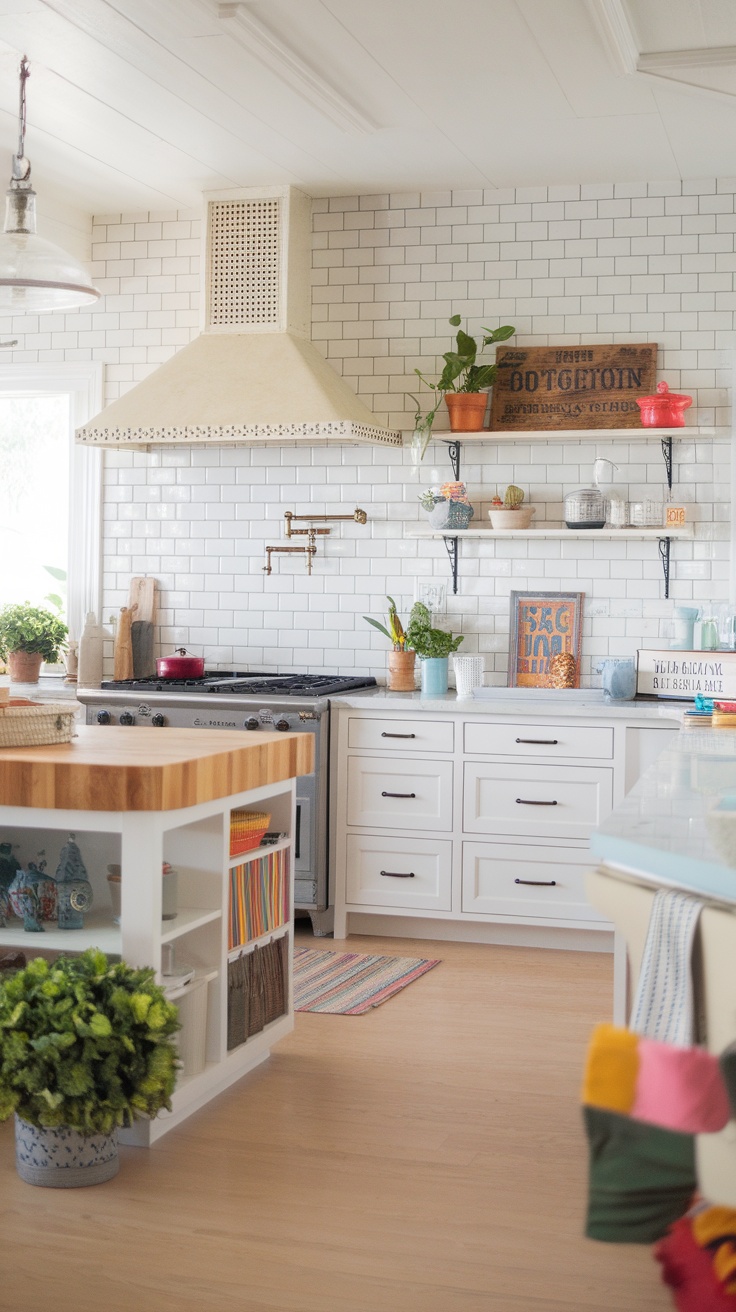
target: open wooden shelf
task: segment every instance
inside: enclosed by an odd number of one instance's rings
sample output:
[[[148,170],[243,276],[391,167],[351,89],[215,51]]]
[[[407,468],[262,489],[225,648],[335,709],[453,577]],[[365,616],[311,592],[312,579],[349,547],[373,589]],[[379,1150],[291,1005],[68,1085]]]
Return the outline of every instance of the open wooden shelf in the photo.
[[[541,526],[521,530],[511,529],[496,530],[489,528],[468,528],[463,530],[420,528],[406,530],[406,536],[418,538],[460,538],[510,539],[547,538],[560,540],[573,538],[622,540],[629,539],[692,539],[694,535],[693,526],[689,525],[680,528],[652,527],[632,528],[574,529],[556,525],[548,527]]]
[[[433,430],[431,440],[449,442],[498,442],[553,441],[584,442],[592,440],[619,440],[628,441],[652,438],[714,438],[719,436],[728,437],[728,430],[724,427],[672,427],[668,428],[638,427],[634,428],[551,430],[483,430],[466,433]]]

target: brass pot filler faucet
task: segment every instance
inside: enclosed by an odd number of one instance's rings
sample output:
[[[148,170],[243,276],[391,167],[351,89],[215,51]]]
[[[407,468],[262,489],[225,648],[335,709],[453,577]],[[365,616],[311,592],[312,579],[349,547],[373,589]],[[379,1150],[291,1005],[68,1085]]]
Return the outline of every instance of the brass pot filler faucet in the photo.
[[[325,536],[331,533],[331,528],[316,528],[312,526],[314,522],[335,521],[352,521],[362,525],[367,524],[367,512],[357,507],[352,514],[346,515],[309,514],[298,515],[290,511],[283,513],[286,524],[286,537],[290,539],[295,536],[306,536],[308,540],[305,546],[265,546],[267,564],[262,568],[269,576],[272,572],[272,554],[302,553],[306,556],[307,573],[311,575],[313,558],[316,553],[316,540],[318,536]],[[295,530],[292,526],[293,521],[307,521],[311,527]]]

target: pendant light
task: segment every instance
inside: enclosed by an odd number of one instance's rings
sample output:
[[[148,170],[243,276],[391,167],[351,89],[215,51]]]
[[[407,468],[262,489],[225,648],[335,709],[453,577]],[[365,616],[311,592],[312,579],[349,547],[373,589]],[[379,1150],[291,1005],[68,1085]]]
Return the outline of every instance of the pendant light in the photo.
[[[24,152],[26,123],[26,82],[30,74],[28,62],[24,55],[20,65],[20,94],[18,148],[12,159],[11,179],[7,193],[4,230],[0,237],[0,314],[33,314],[46,311],[63,311],[94,303],[100,296],[82,265],[56,245],[36,236],[36,195],[30,183],[31,165]]]

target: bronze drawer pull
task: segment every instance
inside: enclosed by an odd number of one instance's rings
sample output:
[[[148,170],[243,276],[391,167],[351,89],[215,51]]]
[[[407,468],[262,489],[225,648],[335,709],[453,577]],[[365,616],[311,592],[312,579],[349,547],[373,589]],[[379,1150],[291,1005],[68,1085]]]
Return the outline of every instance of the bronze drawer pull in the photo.
[[[527,880],[515,878],[514,883],[517,884],[536,886],[556,886],[557,880],[543,881]]]
[[[556,800],[548,801],[536,800],[532,800],[517,798],[515,803],[525,805],[548,806],[555,806],[559,804]]]
[[[381,870],[379,874],[383,877],[404,878],[415,878],[415,872],[393,872]]]
[[[523,739],[517,737],[515,740],[516,744],[543,745],[558,745],[558,740],[545,740]]]
[[[416,795],[414,792],[405,794],[382,791],[382,797],[386,798],[415,799]]]
[[[381,732],[381,738],[390,738],[413,739],[417,736],[413,733],[397,733]]]

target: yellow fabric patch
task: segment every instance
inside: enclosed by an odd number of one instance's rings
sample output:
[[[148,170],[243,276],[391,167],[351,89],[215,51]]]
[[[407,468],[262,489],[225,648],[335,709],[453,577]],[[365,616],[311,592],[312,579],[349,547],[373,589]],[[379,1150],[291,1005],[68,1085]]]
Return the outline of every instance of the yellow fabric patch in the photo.
[[[693,1236],[701,1249],[710,1246],[713,1256],[712,1260],[714,1271],[728,1293],[736,1293],[736,1248],[733,1243],[736,1232],[736,1210],[720,1206],[712,1206],[694,1214],[691,1220]]]
[[[639,1066],[638,1047],[638,1035],[630,1031],[610,1024],[599,1024],[594,1030],[589,1043],[583,1082],[582,1101],[587,1105],[627,1115],[633,1107]]]

